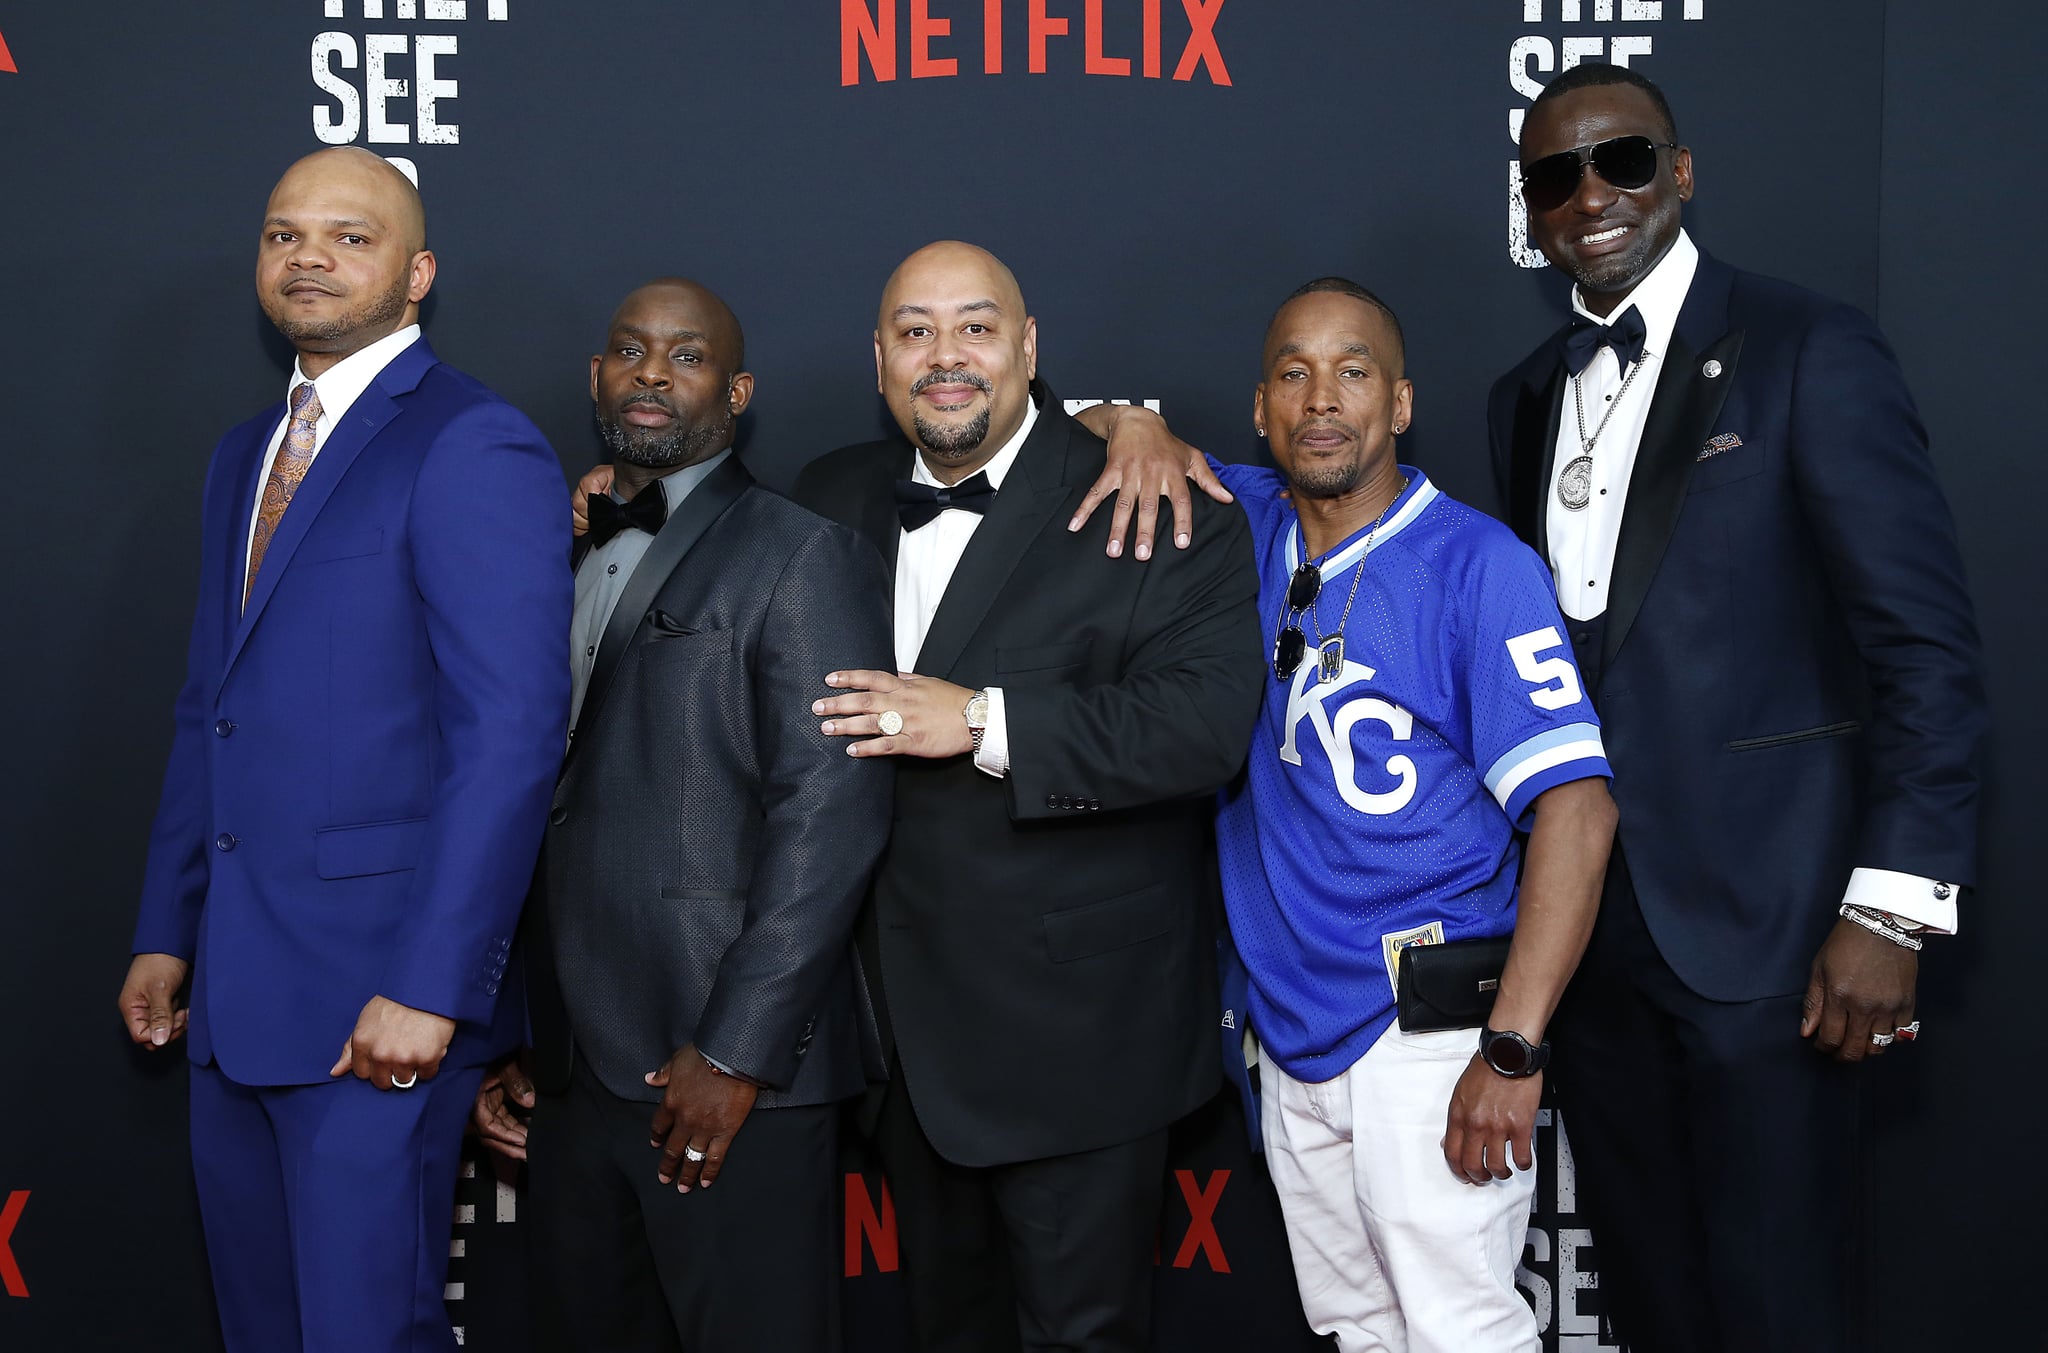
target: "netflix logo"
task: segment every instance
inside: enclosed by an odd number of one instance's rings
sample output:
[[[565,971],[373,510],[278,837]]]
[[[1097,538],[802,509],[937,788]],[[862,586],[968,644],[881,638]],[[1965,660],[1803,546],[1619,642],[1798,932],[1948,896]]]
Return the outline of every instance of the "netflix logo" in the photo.
[[[30,1191],[21,1190],[8,1193],[0,1207],[0,1288],[11,1298],[28,1298],[29,1290],[12,1248],[14,1235],[30,1197]]]
[[[1024,69],[1033,74],[1076,69],[1087,75],[1156,79],[1194,81],[1198,75],[1214,86],[1232,84],[1214,29],[1225,0],[841,0],[841,86],[895,81],[902,73],[913,79],[956,76],[978,60],[980,74],[997,75],[1016,70],[1017,52],[1005,39],[1023,36]]]
[[[845,1177],[844,1277],[862,1277],[871,1259],[875,1273],[893,1273],[899,1268],[899,1239],[893,1199],[885,1179],[849,1172]],[[1172,1178],[1189,1213],[1188,1227],[1177,1238],[1161,1234],[1154,1264],[1168,1264],[1177,1269],[1189,1269],[1199,1260],[1215,1273],[1227,1275],[1231,1271],[1215,1221],[1215,1214],[1231,1175],[1230,1169],[1209,1170],[1207,1180],[1199,1180],[1193,1170],[1175,1169]],[[1170,1259],[1167,1252],[1168,1241],[1175,1241]]]

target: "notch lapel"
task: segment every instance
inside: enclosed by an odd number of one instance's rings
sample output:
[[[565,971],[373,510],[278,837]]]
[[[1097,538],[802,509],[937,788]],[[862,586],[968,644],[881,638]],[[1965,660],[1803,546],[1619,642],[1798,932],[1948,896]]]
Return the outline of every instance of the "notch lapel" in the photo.
[[[1060,412],[1061,405],[1048,394],[1034,427],[980,525],[975,530],[949,582],[916,660],[915,669],[921,675],[944,676],[950,672],[1029,546],[1044,529],[1071,491],[1061,475],[1071,434],[1070,420]]]
[[[220,677],[222,686],[300,544],[346,472],[371,441],[404,412],[396,397],[414,391],[425,373],[439,361],[423,337],[392,358],[344,414],[319,451],[277,527],[234,631]],[[246,574],[246,562],[237,570],[231,558],[230,569],[238,589]],[[247,486],[252,506],[256,489],[253,478]],[[260,454],[254,472],[261,473]]]
[[[218,651],[225,655],[233,650],[244,618],[243,585],[246,574],[251,520],[257,508],[257,489],[269,436],[276,432],[287,411],[282,401],[270,410],[270,417],[255,424],[257,428],[237,451],[243,462],[233,475],[232,497],[221,508],[221,519],[225,525],[225,555],[215,567],[215,582],[221,606],[221,644]]]
[[[754,481],[734,454],[697,485],[668,518],[641,559],[614,606],[601,637],[575,733],[586,733],[595,723],[618,668],[638,632],[655,597],[703,534]],[[568,759],[573,761],[577,745],[585,739],[572,736]]]
[[[1736,379],[1744,332],[1726,329],[1727,300],[1733,272],[1703,256],[1662,367],[1631,476],[1610,581],[1610,596],[1603,647],[1604,665],[1610,668],[1646,597],[1681,514],[1696,453],[1709,434]],[[1702,370],[1708,361],[1719,362],[1719,375],[1709,379]]]

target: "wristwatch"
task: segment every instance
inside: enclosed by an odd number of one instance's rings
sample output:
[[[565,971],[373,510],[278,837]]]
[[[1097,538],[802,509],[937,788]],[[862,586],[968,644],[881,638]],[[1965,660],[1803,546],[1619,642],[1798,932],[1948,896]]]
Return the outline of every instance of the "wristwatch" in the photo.
[[[971,736],[973,750],[976,755],[980,753],[989,717],[989,701],[986,689],[973,691],[963,710],[963,715]]]
[[[1550,1060],[1551,1046],[1547,1039],[1540,1044],[1532,1046],[1522,1035],[1513,1031],[1498,1031],[1482,1026],[1479,1041],[1479,1055],[1493,1071],[1507,1078],[1527,1078],[1543,1070]]]

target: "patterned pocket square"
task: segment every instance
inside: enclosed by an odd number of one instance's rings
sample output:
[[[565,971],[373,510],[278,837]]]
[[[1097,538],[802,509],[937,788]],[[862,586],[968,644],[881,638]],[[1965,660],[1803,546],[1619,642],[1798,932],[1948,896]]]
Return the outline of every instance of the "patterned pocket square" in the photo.
[[[1740,447],[1743,443],[1740,437],[1730,432],[1713,436],[1702,448],[1696,457],[1699,462]]]

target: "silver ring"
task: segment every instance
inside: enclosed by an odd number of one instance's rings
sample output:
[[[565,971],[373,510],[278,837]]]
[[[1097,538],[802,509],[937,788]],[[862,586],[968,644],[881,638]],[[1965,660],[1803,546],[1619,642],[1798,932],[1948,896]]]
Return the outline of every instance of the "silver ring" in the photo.
[[[700,1163],[706,1159],[706,1154],[691,1146],[686,1145],[683,1150],[683,1155],[686,1160],[692,1163]]]
[[[414,1088],[418,1081],[418,1073],[415,1069],[408,1079],[401,1082],[394,1077],[391,1081],[391,1087],[395,1090],[408,1090]]]
[[[1895,1041],[1897,1035],[1890,1033],[1875,1033],[1870,1036],[1872,1044],[1879,1047],[1887,1047]]]
[[[884,735],[895,736],[902,732],[904,725],[903,716],[895,710],[883,710],[878,717],[878,727]]]

